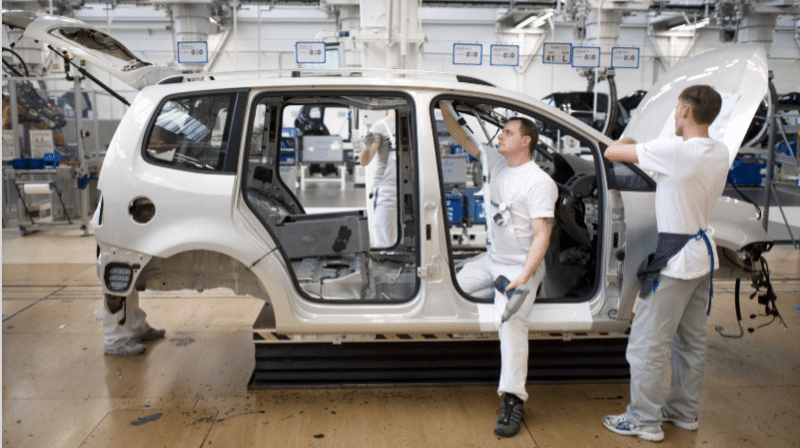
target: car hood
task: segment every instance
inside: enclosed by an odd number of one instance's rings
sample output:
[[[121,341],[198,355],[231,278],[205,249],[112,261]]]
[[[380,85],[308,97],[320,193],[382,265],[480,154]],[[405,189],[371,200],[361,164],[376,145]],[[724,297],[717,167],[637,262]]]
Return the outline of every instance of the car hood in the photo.
[[[733,162],[752,119],[768,88],[768,72],[766,56],[763,46],[758,44],[730,44],[704,52],[683,61],[670,68],[649,91],[637,108],[623,135],[643,142],[659,138],[681,138],[675,136],[674,110],[680,93],[684,88],[697,84],[710,85],[720,93],[723,101],[720,113],[709,129],[710,137],[724,142],[730,151],[729,164]]]
[[[165,78],[180,73],[168,67],[153,65],[138,58],[121,43],[106,33],[79,20],[30,11],[2,11],[2,23],[12,28],[24,29],[23,36],[45,43],[57,49],[67,51],[73,60],[82,59],[137,89],[154,84]]]

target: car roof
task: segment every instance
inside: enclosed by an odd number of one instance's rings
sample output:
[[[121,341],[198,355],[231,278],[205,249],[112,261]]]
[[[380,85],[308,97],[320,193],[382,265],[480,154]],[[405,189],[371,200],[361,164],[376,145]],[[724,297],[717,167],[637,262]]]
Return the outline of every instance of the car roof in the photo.
[[[448,73],[408,70],[378,69],[337,69],[329,70],[320,69],[316,70],[272,70],[183,74],[163,79],[157,85],[170,84],[174,90],[187,91],[204,90],[224,88],[241,88],[245,87],[260,88],[283,86],[312,86],[316,85],[335,86],[359,86],[396,87],[422,89],[459,89],[464,86],[479,86],[490,89],[489,92],[498,92],[503,90],[485,81],[479,79]]]
[[[499,101],[526,108],[542,116],[552,117],[556,123],[580,128],[599,140],[610,140],[597,130],[564,112],[543,103],[538,99],[518,92],[500,88],[480,79],[449,73],[409,70],[359,68],[355,69],[277,70],[183,74],[166,78],[157,84],[143,88],[142,93],[152,100],[182,93],[250,89],[269,91],[275,89],[289,90],[293,89],[304,90],[313,88],[317,90],[358,89],[397,91],[407,90],[440,92],[456,96],[463,95]]]

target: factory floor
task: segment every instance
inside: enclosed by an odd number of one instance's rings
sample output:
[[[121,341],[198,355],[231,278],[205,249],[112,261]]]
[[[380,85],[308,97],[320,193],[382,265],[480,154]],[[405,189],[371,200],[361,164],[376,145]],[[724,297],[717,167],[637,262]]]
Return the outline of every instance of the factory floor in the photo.
[[[102,293],[96,276],[94,239],[77,230],[47,230],[23,237],[4,237],[2,249],[2,447],[205,447],[485,447],[489,446],[562,447],[647,447],[651,443],[612,434],[601,425],[603,415],[623,412],[629,401],[629,384],[530,384],[524,425],[519,436],[503,440],[492,433],[500,402],[493,385],[473,386],[280,389],[249,391],[246,387],[254,366],[252,324],[262,306],[257,299],[234,297],[229,291],[142,293],[141,304],[155,327],[167,329],[167,338],[149,343],[145,354],[134,357],[105,356],[102,352]],[[724,339],[713,328],[721,324],[729,334],[737,330],[733,308],[733,282],[716,282],[712,313],[709,322],[709,351],[698,431],[690,432],[665,423],[663,447],[800,447],[800,250],[775,248],[768,256],[779,307],[788,329],[777,322],[736,339]],[[747,327],[763,323],[766,318],[748,319],[748,315],[764,312],[746,293],[742,305]]]

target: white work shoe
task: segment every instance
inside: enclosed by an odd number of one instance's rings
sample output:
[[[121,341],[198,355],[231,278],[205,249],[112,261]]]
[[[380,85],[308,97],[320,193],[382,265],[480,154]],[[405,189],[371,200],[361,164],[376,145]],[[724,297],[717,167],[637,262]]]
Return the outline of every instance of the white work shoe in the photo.
[[[660,426],[638,426],[627,420],[625,413],[618,415],[608,415],[603,418],[603,423],[607,429],[617,434],[628,436],[635,436],[648,441],[658,442],[664,439],[664,434]]]
[[[104,354],[109,355],[132,356],[138,355],[144,352],[147,347],[140,343],[130,340],[123,345],[115,348],[111,347],[104,347]]]
[[[698,428],[698,419],[680,419],[676,417],[669,416],[663,409],[661,410],[662,416],[662,421],[670,423],[679,428],[685,430],[692,431],[696,431]]]

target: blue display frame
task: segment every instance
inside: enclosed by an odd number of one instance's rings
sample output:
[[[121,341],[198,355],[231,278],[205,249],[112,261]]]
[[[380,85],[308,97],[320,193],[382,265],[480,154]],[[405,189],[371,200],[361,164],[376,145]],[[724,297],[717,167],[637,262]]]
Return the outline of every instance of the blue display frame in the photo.
[[[325,42],[317,41],[297,41],[295,44],[295,60],[297,64],[325,64],[327,61],[327,45]],[[300,62],[298,57],[299,53],[298,46],[300,44],[323,44],[322,54],[324,55],[322,62],[316,61],[313,62],[309,61]]]
[[[477,66],[482,65],[483,51],[483,45],[481,44],[457,43],[453,43],[452,60],[452,65],[470,65]],[[457,62],[455,61],[456,51],[456,45],[461,46],[476,46],[480,48],[479,63],[471,63]]]
[[[520,49],[519,45],[494,44],[490,46],[490,66],[507,66],[514,67],[519,66],[520,53]],[[512,47],[516,48],[516,62],[513,64],[497,63],[497,64],[493,62],[493,53],[494,55],[493,49],[496,47]]]
[[[544,64],[571,65],[572,61],[572,44],[564,42],[547,42],[543,44],[542,61],[543,65]],[[547,61],[546,59],[547,51],[547,47],[550,45],[568,45],[570,49],[569,52],[569,61],[563,62]]]
[[[611,67],[617,69],[617,68],[628,69],[638,69],[640,66],[640,61],[641,55],[639,47],[612,47],[611,58]],[[614,55],[615,51],[620,49],[631,50],[636,50],[636,67],[628,66],[621,66],[615,65],[614,59]]]
[[[573,46],[571,51],[572,67],[589,68],[599,68],[601,64],[600,64],[602,56],[600,47],[586,46]],[[591,49],[596,50],[597,54],[597,61],[595,65],[582,65],[576,64],[575,53],[575,49]]]
[[[180,41],[176,43],[176,47],[178,63],[184,64],[189,63],[208,63],[208,46],[207,41]],[[188,62],[181,61],[181,52],[180,50],[181,44],[196,44],[201,42],[205,47],[205,60],[202,62],[198,61],[194,61]]]

